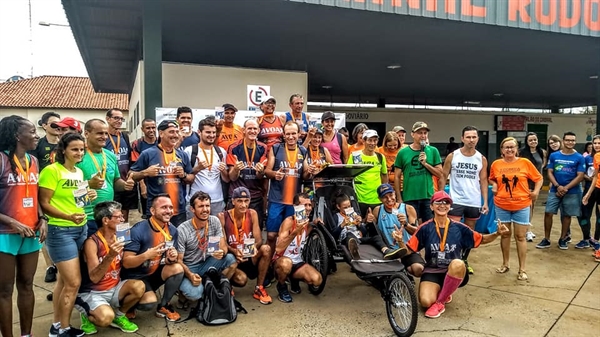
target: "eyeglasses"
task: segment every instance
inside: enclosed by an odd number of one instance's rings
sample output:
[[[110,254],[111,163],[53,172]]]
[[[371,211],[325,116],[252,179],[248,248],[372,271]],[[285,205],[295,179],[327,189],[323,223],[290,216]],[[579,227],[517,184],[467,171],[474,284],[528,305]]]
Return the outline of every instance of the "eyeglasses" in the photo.
[[[271,101],[267,101],[269,102],[264,102],[261,104],[268,105],[275,105],[275,103]]]
[[[114,215],[110,216],[111,220],[113,218],[124,219],[124,217],[121,213],[121,215]]]
[[[117,121],[122,121],[122,122],[126,120],[125,118],[116,116],[111,116],[113,117],[109,117]]]
[[[576,142],[576,140],[574,139],[565,139],[562,141],[567,142]]]
[[[512,149],[516,149],[516,147],[515,146],[511,146],[509,147],[504,147],[505,150]]]
[[[433,204],[436,205],[448,205],[451,203],[449,202],[444,200],[442,201],[434,201]]]

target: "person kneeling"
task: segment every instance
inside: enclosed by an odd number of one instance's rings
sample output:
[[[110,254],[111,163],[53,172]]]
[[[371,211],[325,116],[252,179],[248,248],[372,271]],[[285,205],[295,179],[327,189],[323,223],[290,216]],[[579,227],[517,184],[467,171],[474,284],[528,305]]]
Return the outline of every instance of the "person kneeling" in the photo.
[[[367,228],[362,223],[362,217],[356,213],[351,205],[350,199],[346,194],[342,194],[336,197],[336,207],[338,211],[337,215],[339,236],[342,243],[347,246],[353,260],[360,260],[359,248],[358,244],[370,244],[381,252],[386,260],[391,260],[400,258],[406,255],[407,251],[406,247],[391,248],[387,246],[380,235],[376,234],[371,236],[367,236]],[[367,210],[366,223],[373,224],[375,219],[370,208]]]
[[[263,243],[257,212],[249,207],[251,199],[249,190],[245,187],[237,187],[232,194],[232,201],[234,208],[219,214],[219,219],[223,227],[229,252],[231,252],[235,255],[238,265],[232,280],[236,285],[242,287],[246,285],[248,278],[257,280],[253,296],[257,300],[262,304],[269,304],[273,301],[266,291],[263,285],[271,260],[271,247]]]
[[[291,303],[293,300],[285,283],[289,276],[294,293],[300,293],[300,288],[298,283],[294,284],[296,281],[301,280],[312,286],[318,287],[322,281],[322,276],[315,268],[303,261],[302,252],[307,239],[307,234],[310,230],[311,225],[307,216],[302,221],[297,221],[296,214],[285,219],[280,228],[276,245],[276,252],[274,258],[274,268],[278,282],[277,287],[279,300],[285,303]],[[310,214],[312,210],[312,202],[307,194],[302,193],[294,196],[293,202],[295,206],[303,205],[305,214]]]
[[[94,208],[94,218],[99,228],[97,232],[93,234],[85,241],[83,255],[87,270],[82,269],[82,283],[79,296],[84,310],[88,315],[81,313],[81,329],[87,334],[92,334],[97,332],[96,326],[104,327],[111,326],[118,328],[125,332],[131,333],[138,331],[138,326],[130,321],[124,314],[140,300],[145,290],[144,282],[137,280],[121,280],[121,262],[123,255],[124,243],[117,240],[116,235],[116,227],[123,221],[123,216],[120,203],[112,201],[98,203]]]
[[[424,308],[428,308],[424,315],[429,318],[438,318],[445,310],[445,304],[452,302],[452,295],[458,288],[467,284],[469,277],[462,256],[463,250],[476,248],[483,244],[492,242],[502,234],[508,232],[508,228],[503,224],[499,224],[498,231],[492,234],[483,235],[474,231],[469,227],[459,222],[452,221],[447,215],[452,204],[452,198],[443,191],[438,191],[432,196],[430,205],[435,217],[421,225],[406,244],[415,253],[425,248],[425,255],[426,265],[421,278],[419,289],[419,301]],[[402,240],[402,236],[395,233],[394,238],[398,241]]]

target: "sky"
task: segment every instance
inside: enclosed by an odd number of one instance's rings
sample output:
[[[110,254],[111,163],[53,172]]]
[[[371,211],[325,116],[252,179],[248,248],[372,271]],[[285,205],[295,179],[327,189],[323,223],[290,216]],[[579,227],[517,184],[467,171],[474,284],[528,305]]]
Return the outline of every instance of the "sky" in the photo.
[[[19,75],[26,78],[31,77],[33,68],[33,76],[52,75],[75,76],[87,77],[88,75],[70,28],[61,26],[40,26],[39,21],[65,25],[69,24],[60,0],[0,0],[0,51],[0,83],[13,75]],[[31,19],[29,12],[29,3],[31,3]]]

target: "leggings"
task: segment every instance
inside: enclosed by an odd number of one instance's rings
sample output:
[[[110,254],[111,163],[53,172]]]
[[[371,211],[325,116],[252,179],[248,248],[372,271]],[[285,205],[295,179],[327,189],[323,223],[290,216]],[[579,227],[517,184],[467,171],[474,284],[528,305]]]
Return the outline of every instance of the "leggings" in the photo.
[[[600,209],[596,206],[600,206],[600,188],[595,188],[588,201],[587,205],[581,204],[581,216],[578,217],[578,221],[581,228],[584,240],[591,239],[591,217],[594,210],[595,210],[596,220],[594,235],[594,240],[600,240]],[[585,195],[587,192],[587,188],[583,194]]]

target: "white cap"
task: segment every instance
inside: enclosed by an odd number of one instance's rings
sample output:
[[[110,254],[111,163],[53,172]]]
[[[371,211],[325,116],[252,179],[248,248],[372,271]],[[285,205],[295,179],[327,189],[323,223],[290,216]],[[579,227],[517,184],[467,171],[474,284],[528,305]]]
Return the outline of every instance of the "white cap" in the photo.
[[[276,99],[272,96],[267,96],[263,98],[261,102],[261,104],[262,104],[270,100],[273,100],[276,104]]]
[[[363,139],[367,139],[373,137],[378,137],[377,131],[376,130],[368,129],[363,132]]]

